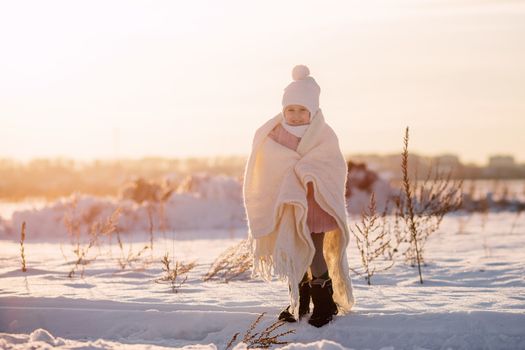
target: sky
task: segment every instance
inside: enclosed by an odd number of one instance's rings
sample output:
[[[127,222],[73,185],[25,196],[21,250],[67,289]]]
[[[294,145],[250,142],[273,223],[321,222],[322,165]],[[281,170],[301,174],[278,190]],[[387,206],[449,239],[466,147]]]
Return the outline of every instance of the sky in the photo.
[[[463,162],[486,163],[488,156],[498,154],[512,155],[522,164],[525,160],[525,1],[433,1],[429,0],[307,1],[8,1],[0,0],[0,157],[27,160],[38,157],[63,157],[80,159],[157,156],[168,157],[248,155],[255,129],[280,111],[283,90],[291,81],[291,69],[298,64],[306,64],[321,88],[320,105],[326,120],[336,131],[344,154],[401,152],[405,126],[410,126],[410,150],[424,155],[457,154]]]

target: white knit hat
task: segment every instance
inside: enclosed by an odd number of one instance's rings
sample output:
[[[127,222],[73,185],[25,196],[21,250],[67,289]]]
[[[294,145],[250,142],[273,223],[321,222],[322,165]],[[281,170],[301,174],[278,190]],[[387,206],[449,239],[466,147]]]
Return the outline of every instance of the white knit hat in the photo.
[[[303,65],[296,65],[292,71],[292,77],[294,81],[289,84],[284,90],[282,101],[283,111],[286,106],[294,104],[306,107],[310,112],[310,116],[313,117],[319,108],[319,102],[320,88],[319,86],[313,77],[309,76],[310,72],[307,66]]]

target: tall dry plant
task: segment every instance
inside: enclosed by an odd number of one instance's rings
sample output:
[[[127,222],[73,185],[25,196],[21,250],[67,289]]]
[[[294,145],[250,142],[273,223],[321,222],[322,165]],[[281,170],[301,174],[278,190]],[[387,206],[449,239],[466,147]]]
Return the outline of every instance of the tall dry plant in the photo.
[[[91,248],[99,243],[99,237],[109,235],[115,231],[120,214],[121,209],[117,207],[114,211],[104,222],[98,221],[91,225],[88,232],[89,240],[87,245],[83,246],[79,243],[74,251],[76,259],[74,264],[68,275],[69,279],[73,277],[79,266],[82,266],[81,275],[83,277],[85,271],[84,266],[96,259],[96,256],[88,260],[88,253]]]
[[[244,275],[248,278],[247,273],[253,266],[253,257],[248,240],[245,239],[230,247],[220,254],[218,258],[213,262],[205,276],[203,277],[203,281],[207,281],[213,279],[217,279],[227,283],[235,278],[239,278]]]
[[[264,311],[257,318],[248,328],[241,341],[242,343],[246,344],[246,347],[250,349],[255,348],[262,348],[266,349],[271,347],[273,345],[285,345],[289,342],[278,339],[284,336],[295,332],[294,328],[284,332],[272,335],[272,334],[287,322],[281,321],[277,321],[273,323],[260,332],[252,333],[257,325],[261,320],[265,313]],[[240,332],[236,332],[232,337],[226,346],[225,350],[229,349],[235,342],[240,334]]]
[[[27,271],[26,266],[26,262],[24,248],[24,243],[26,235],[26,222],[24,221],[22,222],[21,231],[21,238],[20,242],[21,248],[21,257],[22,267],[22,271],[25,272]]]
[[[393,259],[378,261],[388,253],[390,246],[390,240],[388,228],[386,221],[387,206],[381,215],[377,213],[375,197],[375,193],[372,192],[369,203],[368,208],[362,211],[360,223],[356,223],[350,230],[356,239],[356,244],[361,256],[362,272],[351,269],[359,275],[364,275],[368,285],[371,285],[371,277],[377,272],[385,271],[391,268],[394,263]]]
[[[161,261],[163,265],[164,276],[156,280],[157,283],[162,283],[166,282],[170,284],[172,289],[172,293],[177,293],[180,288],[186,281],[188,277],[188,273],[197,265],[195,261],[185,264],[177,260],[174,267],[171,266],[171,261],[169,257],[169,253],[166,252],[164,256]],[[184,274],[184,278],[180,277]]]
[[[421,267],[424,262],[424,246],[431,234],[437,231],[445,215],[450,212],[458,209],[461,205],[462,193],[462,181],[451,181],[451,171],[444,178],[437,169],[433,178],[432,175],[433,167],[429,167],[427,175],[423,182],[418,182],[417,175],[417,167],[414,181],[412,182],[408,173],[408,158],[409,127],[405,129],[404,146],[402,156],[402,193],[397,202],[399,215],[403,220],[409,236],[409,245],[404,253],[407,260],[414,266],[417,264],[420,283],[423,284],[422,272]]]

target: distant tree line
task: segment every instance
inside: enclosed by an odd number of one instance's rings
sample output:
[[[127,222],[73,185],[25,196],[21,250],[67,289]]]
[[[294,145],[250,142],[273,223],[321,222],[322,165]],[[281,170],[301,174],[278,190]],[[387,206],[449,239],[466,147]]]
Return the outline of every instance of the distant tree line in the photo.
[[[222,174],[242,178],[247,156],[223,156],[225,157],[176,158],[176,159],[153,157],[138,159],[78,161],[63,158],[39,159],[23,162],[10,159],[0,159],[0,200],[20,200],[26,198],[36,198],[53,199],[77,192],[102,196],[106,195],[113,196],[118,194],[119,190],[124,183],[139,178],[180,182],[188,175],[199,172],[205,172],[211,174]],[[427,157],[411,154],[409,164],[415,168],[410,170],[411,173],[416,167],[423,175],[431,165],[434,171],[451,172],[453,179],[525,179],[525,164],[517,165],[511,157],[492,157],[488,167],[471,164],[462,164],[455,155],[447,155],[436,157]],[[346,158],[355,162],[364,162],[367,166],[389,180],[400,180],[402,175],[399,168],[402,154],[384,155],[375,155],[351,155]]]

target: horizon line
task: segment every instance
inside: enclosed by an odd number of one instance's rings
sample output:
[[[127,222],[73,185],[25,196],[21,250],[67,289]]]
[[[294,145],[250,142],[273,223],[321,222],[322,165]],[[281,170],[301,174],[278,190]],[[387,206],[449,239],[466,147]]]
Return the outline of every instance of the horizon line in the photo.
[[[23,157],[17,157],[1,156],[0,161],[11,161],[24,164],[39,160],[55,160],[72,161],[76,163],[87,163],[99,161],[109,162],[116,161],[136,161],[152,159],[165,160],[209,159],[234,158],[248,158],[250,154],[243,154],[226,153],[222,154],[198,155],[175,156],[157,155],[121,156],[84,157],[67,156],[63,155]],[[422,152],[417,152],[413,151],[408,154],[424,158],[435,158],[447,156],[457,157],[460,163],[466,165],[470,165],[487,166],[492,157],[512,157],[516,165],[525,165],[525,160],[517,159],[514,154],[503,152],[497,152],[487,155],[484,162],[474,161],[465,161],[461,159],[461,155],[451,152],[446,152],[435,154],[426,154]],[[351,157],[371,157],[376,156],[385,157],[397,155],[401,155],[401,151],[397,152],[353,152],[355,153],[342,152],[347,161]]]

